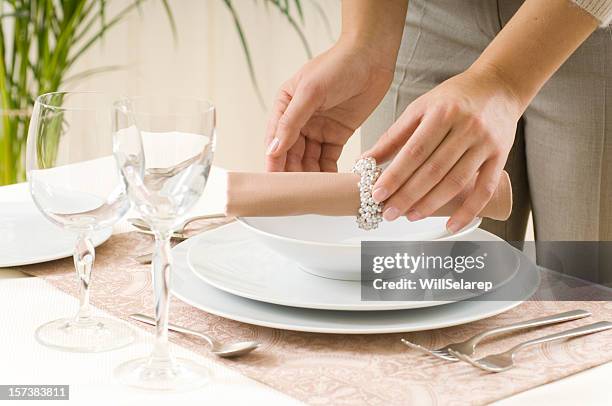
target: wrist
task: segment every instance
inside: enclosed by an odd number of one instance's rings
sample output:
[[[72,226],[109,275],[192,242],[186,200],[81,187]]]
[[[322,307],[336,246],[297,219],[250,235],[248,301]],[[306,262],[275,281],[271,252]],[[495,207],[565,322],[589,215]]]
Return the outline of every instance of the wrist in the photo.
[[[337,41],[336,46],[347,48],[350,52],[361,56],[365,63],[377,65],[376,66],[392,73],[394,72],[399,48],[399,42],[396,48],[388,45],[391,38],[385,40],[383,35],[370,35],[362,33],[349,32],[343,31]]]
[[[509,78],[501,68],[493,64],[483,63],[477,61],[465,72],[474,77],[475,80],[482,85],[488,86],[495,97],[500,97],[509,108],[509,112],[518,118],[523,114],[531,100],[531,96],[523,94],[520,87],[515,85],[512,79]]]

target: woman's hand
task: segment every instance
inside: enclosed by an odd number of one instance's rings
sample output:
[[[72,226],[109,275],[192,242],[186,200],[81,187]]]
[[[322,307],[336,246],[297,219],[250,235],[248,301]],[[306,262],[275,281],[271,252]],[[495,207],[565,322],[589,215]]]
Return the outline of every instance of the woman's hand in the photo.
[[[385,201],[384,217],[390,221],[404,214],[411,220],[416,220],[430,215],[459,192],[472,177],[477,174],[475,190],[446,224],[449,231],[454,232],[464,227],[478,214],[490,198],[512,145],[517,122],[523,111],[540,89],[561,65],[597,27],[598,21],[582,9],[565,0],[527,0],[475,62],[466,72],[450,79],[412,103],[368,154],[382,162],[397,156],[375,184],[374,200]]]
[[[380,55],[380,50],[359,46],[341,39],[334,47],[310,61],[282,86],[276,100],[269,122],[265,141],[267,146],[266,167],[267,171],[337,171],[337,161],[347,140],[371,113],[382,99],[390,84],[393,76],[395,59]]]
[[[411,222],[431,215],[459,193],[477,175],[474,192],[463,203],[446,224],[449,231],[456,232],[473,220],[487,203],[496,189],[499,177],[513,143],[517,122],[523,110],[522,105],[501,78],[490,72],[469,70],[446,81],[411,103],[400,117],[365,155],[374,157],[380,163],[393,159],[374,186],[373,196],[375,200],[385,202],[383,217],[390,222],[405,214]]]

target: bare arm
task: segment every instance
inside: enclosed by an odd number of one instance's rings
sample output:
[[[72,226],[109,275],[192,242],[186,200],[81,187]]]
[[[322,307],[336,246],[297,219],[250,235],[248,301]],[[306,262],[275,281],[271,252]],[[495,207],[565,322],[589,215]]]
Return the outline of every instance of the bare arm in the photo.
[[[597,27],[598,21],[584,10],[567,0],[527,0],[509,22],[491,43],[472,67],[472,69],[488,71],[501,79],[517,97],[520,107],[524,110],[543,85],[569,57],[590,35]]]
[[[413,102],[367,154],[381,162],[394,159],[376,183],[373,198],[378,201],[385,201],[384,217],[389,221],[405,214],[411,221],[429,216],[455,196],[476,176],[477,180],[474,191],[453,215],[446,226],[451,231],[457,231],[469,223],[490,199],[512,146],[518,120],[530,102],[544,84],[587,37],[597,28],[598,20],[568,0],[526,0],[519,10],[469,69],[443,83]]]
[[[337,171],[337,161],[347,140],[379,104],[390,85],[402,36],[408,0],[345,0],[342,4],[342,34],[336,44],[328,50],[307,63],[286,82],[281,86],[269,119],[265,142],[267,147],[266,168],[270,171]]]
[[[408,5],[408,0],[342,0],[342,30],[340,40],[349,42],[359,48],[367,48],[377,53],[385,63],[394,68],[401,43]]]

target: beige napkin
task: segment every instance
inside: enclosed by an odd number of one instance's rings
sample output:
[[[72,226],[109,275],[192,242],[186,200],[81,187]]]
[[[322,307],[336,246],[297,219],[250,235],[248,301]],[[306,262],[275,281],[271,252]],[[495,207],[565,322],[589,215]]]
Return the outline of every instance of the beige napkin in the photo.
[[[227,193],[226,216],[287,216],[307,214],[314,214],[336,216],[356,216],[360,203],[358,185],[359,175],[350,173],[288,172],[266,173],[240,172],[227,172]],[[509,217],[512,206],[512,194],[510,181],[507,173],[502,171],[497,189],[489,203],[478,216],[503,221]],[[458,208],[474,188],[475,178],[459,195],[436,212],[433,216],[449,216]]]

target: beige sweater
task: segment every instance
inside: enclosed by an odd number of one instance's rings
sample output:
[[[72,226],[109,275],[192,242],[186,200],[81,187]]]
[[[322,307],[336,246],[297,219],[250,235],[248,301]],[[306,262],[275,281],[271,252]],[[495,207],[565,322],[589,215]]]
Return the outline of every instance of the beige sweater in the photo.
[[[602,27],[610,25],[612,21],[612,0],[571,0],[592,15],[598,20],[600,21]]]

